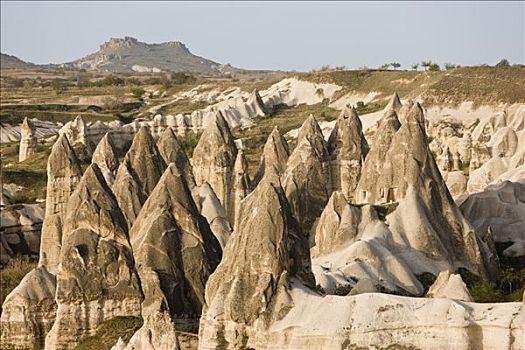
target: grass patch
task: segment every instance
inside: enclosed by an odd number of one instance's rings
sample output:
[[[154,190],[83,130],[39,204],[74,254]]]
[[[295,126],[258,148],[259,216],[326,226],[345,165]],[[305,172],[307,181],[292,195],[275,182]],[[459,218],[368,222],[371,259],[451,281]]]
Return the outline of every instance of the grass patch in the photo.
[[[21,163],[18,162],[18,152],[19,148],[18,144],[7,144],[0,147],[3,166],[2,175],[3,179],[3,183],[12,183],[24,187],[15,194],[13,201],[16,203],[36,203],[36,199],[45,199],[46,195],[47,177],[47,160],[51,151],[51,146],[39,144],[37,148],[37,153],[28,159]]]
[[[142,317],[122,316],[118,316],[101,323],[97,329],[95,335],[81,339],[79,343],[75,348],[75,350],[110,350],[117,342],[120,337],[126,342],[128,342],[134,333],[142,326],[143,322]]]
[[[495,282],[486,281],[475,275],[463,268],[458,269],[458,271],[466,285],[472,297],[475,302],[484,303],[509,302],[519,302],[522,298],[523,292],[525,289],[525,268],[519,269],[504,267],[501,270],[499,281]]]
[[[4,266],[0,267],[0,305],[2,305],[4,301],[7,296],[20,282],[25,275],[37,266],[37,260],[31,258],[27,256],[17,256],[12,259]]]
[[[307,117],[311,114],[316,118],[318,122],[325,121],[330,121],[336,119],[340,112],[328,106],[327,101],[313,105],[302,104],[295,107],[289,107],[284,105],[276,106],[272,111],[268,111],[265,117],[258,118],[254,126],[246,129],[236,128],[233,132],[234,137],[242,139],[245,148],[244,153],[248,162],[248,167],[249,175],[253,178],[258,169],[260,157],[265,143],[274,126],[278,126],[282,135],[293,129],[299,128]],[[288,145],[293,146],[293,142]],[[290,151],[292,151],[292,147],[290,147]]]

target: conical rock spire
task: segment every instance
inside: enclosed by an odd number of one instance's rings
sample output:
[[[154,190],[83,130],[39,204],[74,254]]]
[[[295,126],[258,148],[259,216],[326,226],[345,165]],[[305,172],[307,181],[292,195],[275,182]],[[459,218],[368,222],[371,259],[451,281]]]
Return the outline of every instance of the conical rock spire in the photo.
[[[112,188],[114,193],[126,219],[129,227],[131,227],[139,212],[143,204],[153,190],[164,171],[166,167],[165,163],[157,148],[153,139],[147,128],[142,127],[134,137],[133,142],[124,159],[118,169],[114,184]]]

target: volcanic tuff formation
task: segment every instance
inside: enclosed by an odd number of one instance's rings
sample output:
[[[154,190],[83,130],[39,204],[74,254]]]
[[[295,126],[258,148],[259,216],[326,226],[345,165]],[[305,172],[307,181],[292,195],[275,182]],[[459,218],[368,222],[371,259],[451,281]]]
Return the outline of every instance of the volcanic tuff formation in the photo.
[[[118,169],[114,184],[112,188],[129,227],[133,224],[142,206],[156,185],[166,168],[166,164],[161,156],[153,139],[147,128],[142,127],[134,137],[133,142],[124,159]]]
[[[196,203],[199,208],[200,213],[205,217],[208,222],[213,233],[220,243],[223,250],[231,234],[232,230],[228,217],[224,208],[215,194],[215,193],[209,184],[206,182],[196,188]]]
[[[322,133],[314,117],[310,115],[300,128],[297,140],[297,145],[288,159],[286,170],[282,176],[282,184],[293,213],[299,222],[305,232],[309,232],[311,226],[322,211],[328,200],[331,192],[331,181],[327,146]]]
[[[47,181],[46,204],[45,216],[42,228],[39,266],[46,266],[47,270],[52,273],[56,273],[58,267],[62,242],[62,229],[67,201],[79,182],[82,174],[78,159],[68,140],[67,136],[63,134],[59,136],[57,142],[53,145],[51,153],[48,159],[47,168],[48,179]]]
[[[353,197],[360,177],[362,164],[368,151],[368,144],[362,132],[362,125],[356,110],[352,109],[345,109],[338,118],[328,140],[328,150],[330,154],[330,170],[333,190],[341,190],[344,195],[350,199]]]
[[[207,182],[213,189],[227,213],[231,224],[233,221],[235,209],[234,204],[233,192],[234,171],[235,163],[238,151],[229,127],[221,113],[216,113],[215,121],[210,124],[205,130],[201,136],[198,143],[193,152],[192,164],[196,183],[200,185]]]
[[[279,128],[275,125],[264,146],[260,161],[259,168],[254,180],[256,184],[262,179],[270,167],[274,167],[278,175],[282,175],[286,169],[286,165],[289,155],[288,143],[284,137],[280,133]]]
[[[166,164],[174,163],[178,170],[184,177],[189,188],[192,189],[196,186],[192,168],[189,160],[185,152],[176,135],[172,129],[168,127],[164,131],[160,136],[157,142],[157,146],[160,154],[164,160]]]
[[[251,338],[256,332],[264,330],[273,322],[283,317],[291,307],[288,292],[292,278],[313,286],[307,239],[293,217],[284,193],[280,185],[278,177],[270,174],[265,177],[253,192],[244,199],[239,217],[238,226],[225,249],[222,262],[211,276],[206,287],[206,305],[201,320],[199,342],[199,349],[212,349],[217,347],[232,349],[251,347]]]
[[[113,184],[119,166],[119,162],[118,158],[116,154],[116,150],[113,142],[113,138],[111,134],[107,133],[101,140],[97,146],[93,154],[92,159],[92,163],[97,164],[99,168],[103,174],[107,184],[111,187]]]
[[[27,117],[25,117],[22,124],[21,129],[21,136],[19,154],[19,162],[22,162],[36,153],[37,141],[33,124]]]
[[[141,311],[142,291],[135,267],[131,247],[128,240],[127,224],[114,196],[104,179],[103,175],[96,164],[92,164],[86,171],[76,189],[69,199],[63,227],[63,238],[59,269],[57,275],[57,286],[56,299],[58,306],[56,320],[46,339],[46,349],[73,349],[82,337],[93,335],[98,325],[104,321],[117,316],[139,316]]]
[[[130,232],[130,238],[145,297],[143,310],[154,309],[154,310],[165,309],[174,317],[199,317],[204,300],[204,288],[209,275],[214,271],[221,258],[221,249],[219,243],[211,231],[206,219],[199,214],[185,179],[178,171],[175,164],[171,163],[146,202]]]

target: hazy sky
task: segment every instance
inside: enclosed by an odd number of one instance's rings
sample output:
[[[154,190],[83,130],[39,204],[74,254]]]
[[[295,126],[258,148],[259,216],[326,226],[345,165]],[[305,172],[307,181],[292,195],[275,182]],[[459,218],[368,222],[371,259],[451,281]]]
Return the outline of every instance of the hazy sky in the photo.
[[[195,54],[223,63],[230,63],[237,67],[257,69],[308,70],[324,65],[355,67],[363,66],[376,67],[382,63],[397,61],[405,67],[422,60],[431,60],[441,63],[448,62],[466,65],[485,63],[494,64],[504,57],[515,63],[525,63],[525,2],[379,2],[375,3],[353,2],[93,2],[9,2],[1,1],[1,51],[35,63],[60,63],[74,60],[94,51],[110,37],[132,36],[146,42],[181,41]]]

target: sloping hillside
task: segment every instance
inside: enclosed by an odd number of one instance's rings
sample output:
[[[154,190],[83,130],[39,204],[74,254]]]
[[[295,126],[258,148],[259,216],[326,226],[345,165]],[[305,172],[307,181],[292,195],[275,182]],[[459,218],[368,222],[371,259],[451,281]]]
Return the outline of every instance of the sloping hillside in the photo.
[[[71,66],[84,69],[117,72],[150,72],[171,71],[178,72],[182,71],[214,75],[219,75],[235,69],[231,67],[226,66],[193,54],[189,50],[183,43],[176,41],[168,42],[157,44],[150,44],[138,41],[136,38],[128,37],[122,38],[113,38],[101,45],[99,51],[67,64],[64,66]]]
[[[35,65],[35,64],[27,62],[24,61],[15,56],[7,54],[1,53],[0,56],[0,65],[1,69],[32,69],[38,66]]]

